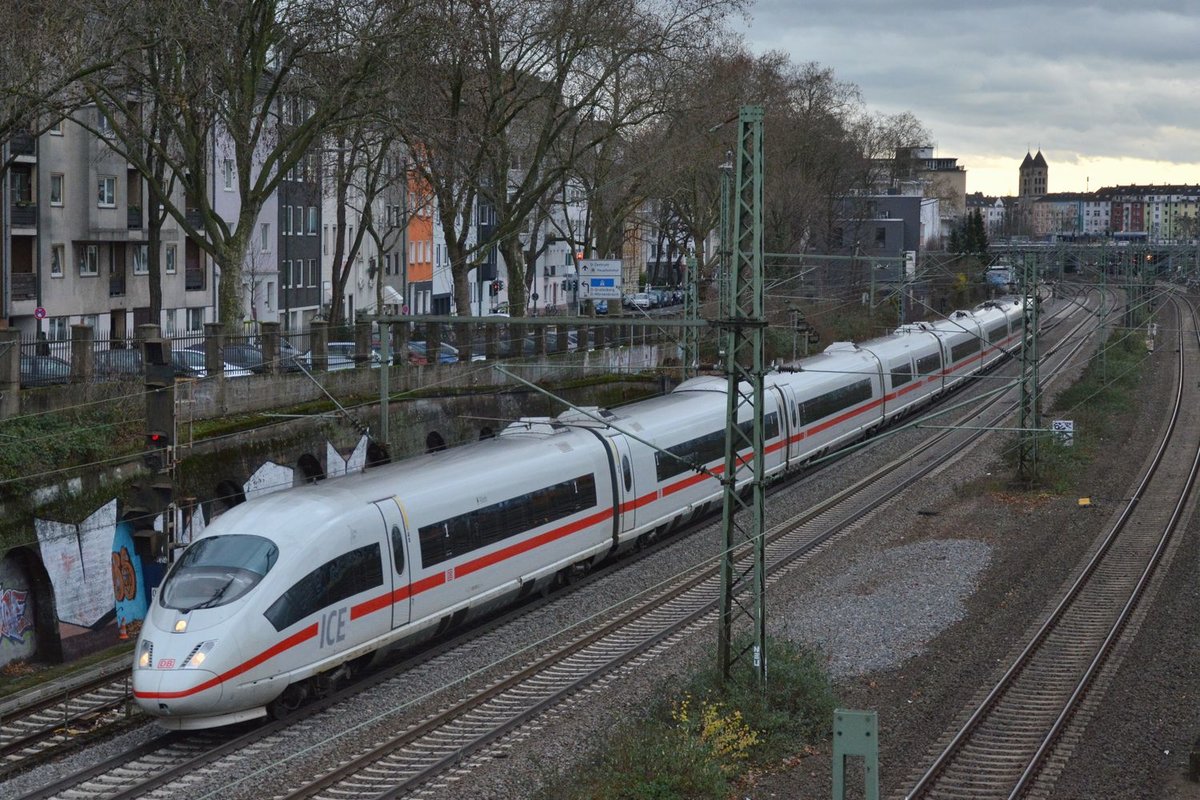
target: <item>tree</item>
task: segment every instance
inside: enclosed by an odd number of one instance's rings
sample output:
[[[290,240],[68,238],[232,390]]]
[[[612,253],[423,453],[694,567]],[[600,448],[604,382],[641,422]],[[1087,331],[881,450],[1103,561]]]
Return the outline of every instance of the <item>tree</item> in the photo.
[[[135,119],[138,115],[127,87],[131,84],[172,113],[163,116],[165,146],[146,137],[142,126],[126,125],[117,130],[113,144],[148,181],[156,181],[155,166],[146,154],[151,151],[182,188],[183,203],[161,190],[158,197],[169,214],[215,261],[220,270],[219,319],[228,322],[242,320],[242,265],[255,222],[264,204],[291,171],[312,156],[325,132],[358,116],[386,80],[405,80],[388,56],[403,51],[411,31],[403,24],[412,9],[402,0],[143,0],[144,29],[155,33],[133,39],[140,57],[123,60],[121,79],[90,82],[91,99],[111,118]],[[234,208],[226,208],[209,189],[214,165],[227,163],[237,200]]]
[[[518,0],[482,0],[470,3],[447,2],[434,12],[439,33],[425,45],[430,57],[429,73],[441,77],[426,95],[427,103],[411,103],[428,111],[407,125],[403,137],[415,155],[417,169],[434,190],[450,257],[458,313],[469,310],[467,275],[485,248],[497,243],[508,267],[512,313],[522,314],[525,307],[529,221],[572,173],[576,163],[624,131],[639,126],[662,111],[664,75],[682,69],[710,43],[724,15],[739,7],[741,0],[698,0],[662,5],[642,0],[590,0],[569,4],[533,4]],[[467,244],[477,192],[495,209],[496,223],[491,240]]]
[[[111,66],[118,52],[114,33],[126,24],[126,3],[115,0],[61,0],[55,3],[39,3],[26,0],[0,0],[0,103],[0,143],[24,131],[37,135],[76,108],[83,99],[79,81]],[[0,176],[6,171],[13,156],[9,154],[8,160],[0,163]]]

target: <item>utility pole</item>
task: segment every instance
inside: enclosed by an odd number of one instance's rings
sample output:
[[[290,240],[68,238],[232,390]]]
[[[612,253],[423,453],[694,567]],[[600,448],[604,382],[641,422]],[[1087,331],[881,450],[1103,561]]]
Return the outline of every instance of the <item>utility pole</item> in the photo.
[[[729,306],[728,294],[730,282],[732,231],[731,209],[733,185],[733,152],[728,150],[726,161],[720,165],[720,208],[718,269],[718,299],[719,315],[726,313]]]
[[[732,253],[728,303],[724,319],[725,367],[728,380],[723,509],[724,548],[721,560],[720,618],[718,637],[718,664],[724,679],[729,680],[733,664],[750,652],[760,690],[765,692],[767,672],[765,605],[765,511],[763,441],[763,350],[765,319],[763,291],[763,107],[745,105],[740,109],[732,222]],[[734,653],[733,634],[735,616],[749,616],[754,626],[751,646]],[[750,566],[739,573],[734,550],[749,543],[751,549]],[[748,404],[751,418],[739,422],[739,414]],[[749,578],[749,587],[739,595],[734,591]],[[745,493],[739,493],[739,482],[744,483]]]
[[[684,298],[684,319],[695,322],[698,318],[697,271],[697,260],[695,256],[689,256],[686,261],[687,274],[685,279]],[[699,329],[693,326],[683,328],[683,354],[682,375],[683,379],[695,377],[698,372],[698,351]]]
[[[1021,358],[1021,391],[1019,428],[1018,475],[1023,480],[1032,480],[1038,472],[1038,431],[1040,424],[1038,401],[1039,382],[1037,341],[1039,317],[1038,280],[1038,261],[1036,255],[1031,259],[1022,253],[1022,289],[1024,308],[1024,325]]]

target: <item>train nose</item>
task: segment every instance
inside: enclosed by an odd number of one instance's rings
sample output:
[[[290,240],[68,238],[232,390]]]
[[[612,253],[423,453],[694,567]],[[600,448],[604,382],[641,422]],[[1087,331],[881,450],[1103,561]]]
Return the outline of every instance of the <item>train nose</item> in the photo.
[[[202,669],[191,668],[187,669],[134,669],[133,674],[133,685],[135,701],[145,713],[160,717],[180,716],[208,712],[219,705],[222,694],[222,685],[215,673]]]

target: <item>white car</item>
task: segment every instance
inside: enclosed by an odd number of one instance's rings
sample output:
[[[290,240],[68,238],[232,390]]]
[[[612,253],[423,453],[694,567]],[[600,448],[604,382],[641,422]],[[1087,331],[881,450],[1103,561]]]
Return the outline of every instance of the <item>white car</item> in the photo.
[[[207,378],[207,371],[204,352],[185,350],[172,351],[172,358],[178,364],[182,364],[189,371],[189,377],[200,378]],[[254,373],[250,370],[224,361],[223,366],[223,373],[225,377],[244,377]]]

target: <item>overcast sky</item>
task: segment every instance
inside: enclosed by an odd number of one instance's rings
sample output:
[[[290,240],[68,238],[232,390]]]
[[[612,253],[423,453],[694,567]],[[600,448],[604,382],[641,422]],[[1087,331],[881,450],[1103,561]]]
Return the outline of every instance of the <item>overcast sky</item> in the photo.
[[[1200,4],[1192,0],[1129,0],[1022,2],[1015,0],[832,0],[756,0],[745,36],[753,51],[784,50],[797,63],[816,61],[833,69],[839,78],[859,85],[868,108],[887,113],[910,111],[930,130],[939,156],[956,158],[967,170],[967,192],[1017,194],[1017,169],[1027,150],[1041,149],[1049,164],[1049,192],[1081,191],[1124,183],[1200,183]]]

